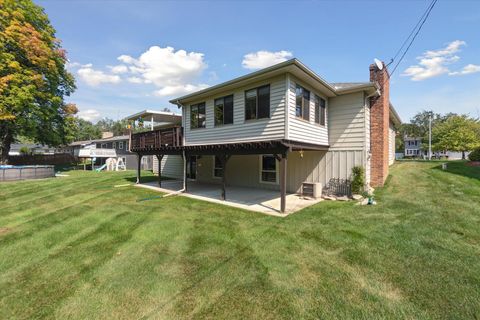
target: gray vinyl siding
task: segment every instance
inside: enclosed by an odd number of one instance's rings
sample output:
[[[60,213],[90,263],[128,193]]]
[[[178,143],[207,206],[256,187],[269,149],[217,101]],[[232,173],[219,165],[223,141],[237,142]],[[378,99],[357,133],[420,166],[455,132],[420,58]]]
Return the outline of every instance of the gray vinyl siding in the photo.
[[[318,151],[314,151],[304,152],[302,158],[299,152],[292,152],[288,157],[287,189],[291,192],[301,192],[301,186],[303,182],[320,182],[324,186],[333,178],[350,179],[353,166],[362,166],[364,162],[364,153],[360,150],[346,150],[344,151],[330,151],[326,152]]]
[[[288,112],[289,116],[288,121],[288,134],[287,139],[297,141],[321,145],[328,145],[328,123],[329,103],[328,98],[320,94],[291,75],[287,76],[287,84],[289,88],[288,93]],[[296,87],[297,83],[301,86],[310,91],[310,96],[309,121],[303,120],[296,117]],[[317,95],[326,101],[326,114],[325,127],[315,123],[315,109],[314,96]]]
[[[222,93],[205,100],[197,101],[184,107],[184,111],[185,145],[193,145],[231,143],[250,141],[278,140],[285,138],[285,99],[286,85],[285,76],[280,76],[244,87]],[[245,120],[245,103],[244,99],[246,90],[258,87],[266,84],[270,84],[270,118],[266,119],[250,120]],[[218,126],[214,126],[214,99],[225,96],[234,94],[234,115],[233,124]],[[206,105],[206,127],[190,129],[190,106],[204,101]]]
[[[369,117],[365,120],[364,94],[361,92],[330,98],[329,105],[329,134],[330,150],[363,150],[365,147],[365,142],[366,122],[369,122]]]
[[[290,193],[297,193],[301,192],[301,186],[303,182],[321,182],[324,187],[331,178],[338,178],[347,179],[351,177],[351,171],[352,167],[362,165],[364,158],[362,151],[305,151],[302,158],[301,153],[296,151],[288,154],[287,163],[287,191]],[[238,186],[274,190],[279,190],[279,184],[260,183],[260,155],[243,155],[241,156],[232,156],[227,164],[227,174],[226,178],[227,186]],[[201,156],[197,161],[197,181],[206,183],[221,184],[221,179],[213,177],[213,156]],[[277,162],[277,173],[280,168]]]
[[[279,184],[260,183],[260,155],[242,155],[240,156],[233,156],[227,161],[226,180],[227,186],[230,185],[256,188],[274,190],[279,190]],[[222,179],[213,177],[214,156],[209,155],[207,156],[201,156],[197,161],[197,181],[202,182],[220,184]],[[277,162],[277,172],[279,166]]]
[[[181,156],[177,155],[165,155],[162,159],[161,164],[162,176],[170,178],[179,179],[183,179],[183,160]],[[158,160],[156,156],[153,156],[153,173],[158,175]]]

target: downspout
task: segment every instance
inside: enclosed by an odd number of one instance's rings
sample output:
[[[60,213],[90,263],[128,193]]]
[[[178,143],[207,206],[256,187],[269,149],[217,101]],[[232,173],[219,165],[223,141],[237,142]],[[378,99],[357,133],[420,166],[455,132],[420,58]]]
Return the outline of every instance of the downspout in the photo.
[[[367,121],[366,112],[367,108],[370,108],[369,98],[376,96],[381,96],[381,92],[377,89],[375,92],[369,95],[365,96],[364,101],[364,124],[365,134],[367,135],[366,127]],[[370,151],[370,146],[367,146],[366,139],[364,139],[364,168],[367,168],[368,160],[370,156],[371,152]],[[369,138],[369,142],[371,145],[371,122],[370,125],[370,132],[368,132]],[[367,183],[367,187],[371,186],[370,185],[370,181]],[[370,178],[371,180],[371,167],[370,169]],[[369,113],[371,119],[371,113],[370,115],[371,109]],[[367,120],[370,121],[370,119]]]

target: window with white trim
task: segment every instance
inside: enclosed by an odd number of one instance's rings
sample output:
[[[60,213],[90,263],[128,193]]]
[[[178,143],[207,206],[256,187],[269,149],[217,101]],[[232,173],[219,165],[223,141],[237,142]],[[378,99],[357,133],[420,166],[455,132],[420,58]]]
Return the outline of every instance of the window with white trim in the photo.
[[[120,141],[119,144],[119,149],[123,150],[124,146],[124,145],[123,141]]]
[[[113,142],[113,149],[116,149],[116,142]]]
[[[260,178],[261,182],[270,183],[277,183],[277,165],[275,157],[272,155],[262,155],[261,158],[260,164],[261,166],[260,171],[261,176]]]

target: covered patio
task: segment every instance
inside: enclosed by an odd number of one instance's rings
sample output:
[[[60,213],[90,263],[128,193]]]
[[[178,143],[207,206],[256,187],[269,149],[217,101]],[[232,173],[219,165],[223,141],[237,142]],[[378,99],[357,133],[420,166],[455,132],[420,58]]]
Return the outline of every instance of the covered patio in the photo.
[[[278,191],[251,188],[235,186],[226,186],[226,190],[228,194],[228,198],[223,201],[221,192],[219,192],[219,184],[214,184],[202,183],[194,181],[189,181],[187,192],[180,192],[183,187],[183,181],[179,180],[163,180],[160,188],[157,182],[150,182],[137,184],[136,186],[145,188],[169,194],[175,194],[205,201],[216,203],[271,215],[283,217],[321,201],[321,199],[306,198],[296,194],[286,194],[286,204],[284,212],[281,211],[281,198]]]

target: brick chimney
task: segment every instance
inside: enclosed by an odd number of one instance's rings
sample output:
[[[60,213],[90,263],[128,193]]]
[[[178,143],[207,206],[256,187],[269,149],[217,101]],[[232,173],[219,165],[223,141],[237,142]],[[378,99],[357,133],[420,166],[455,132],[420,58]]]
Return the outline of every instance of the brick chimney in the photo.
[[[374,187],[383,186],[389,172],[389,113],[390,109],[389,88],[389,77],[388,70],[382,61],[383,69],[381,70],[374,64],[370,65],[370,81],[376,83],[380,88],[380,96],[370,98],[370,140],[371,160],[370,158],[371,171],[370,184]]]

